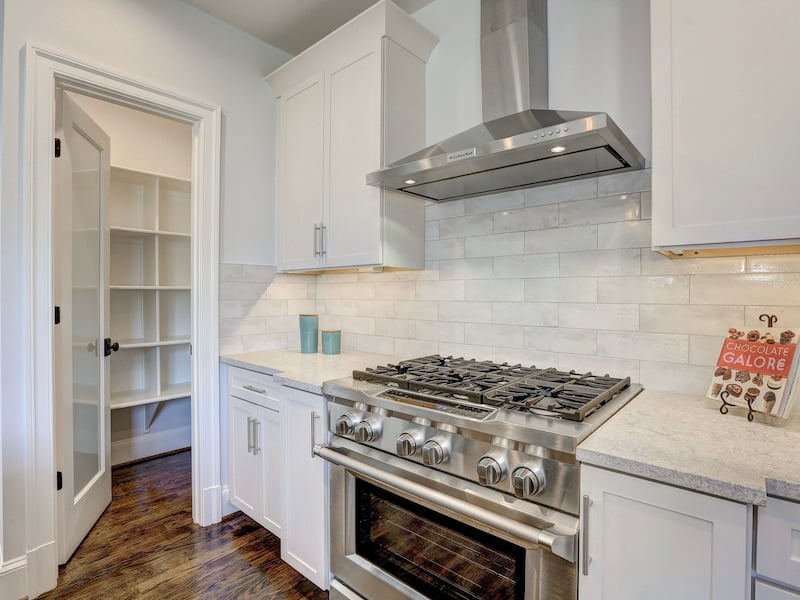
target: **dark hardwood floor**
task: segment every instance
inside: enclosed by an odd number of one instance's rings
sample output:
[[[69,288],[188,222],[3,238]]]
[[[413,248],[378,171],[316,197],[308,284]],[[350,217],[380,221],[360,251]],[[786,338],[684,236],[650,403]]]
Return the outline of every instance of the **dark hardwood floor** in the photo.
[[[203,600],[256,598],[280,600],[327,599],[329,595],[319,589],[280,559],[279,539],[240,512],[226,518],[218,525],[202,528],[191,521],[191,454],[187,451],[145,462],[113,469],[113,501],[66,566],[59,569],[58,588],[39,597],[45,599],[130,599]]]

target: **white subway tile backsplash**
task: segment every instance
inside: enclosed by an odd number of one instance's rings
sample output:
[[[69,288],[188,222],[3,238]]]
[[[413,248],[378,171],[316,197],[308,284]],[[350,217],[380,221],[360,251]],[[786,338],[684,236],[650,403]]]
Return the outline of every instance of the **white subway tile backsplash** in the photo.
[[[439,302],[439,319],[443,321],[452,321],[466,323],[492,323],[492,303],[488,302]]]
[[[747,271],[751,273],[795,273],[800,272],[800,254],[784,254],[780,255],[757,256],[747,257],[746,262]]]
[[[435,320],[439,318],[439,304],[435,302],[409,301],[394,301],[394,313],[397,318],[405,318],[423,320]]]
[[[598,225],[597,241],[599,249],[634,248],[645,248],[649,249],[651,245],[651,225],[650,221],[628,221],[617,223],[606,223]]]
[[[451,280],[449,281],[419,281],[416,285],[416,299],[424,301],[431,300],[439,300],[443,301],[450,300],[464,300],[465,292],[465,281],[461,280]]]
[[[572,329],[560,327],[525,327],[525,347],[540,351],[555,353],[576,353],[593,355],[597,353],[597,343],[598,331],[586,329]]]
[[[653,251],[643,250],[641,275],[669,275],[692,274],[732,274],[745,272],[745,257],[687,258],[670,258]]]
[[[594,178],[579,180],[532,188],[525,190],[525,206],[537,206],[597,197],[598,185],[598,180]]]
[[[492,233],[493,229],[493,223],[492,214],[478,214],[468,216],[446,219],[439,221],[439,239],[466,237],[478,235],[486,235]]]
[[[730,276],[726,277],[697,275],[691,277],[690,286],[690,298],[692,304],[709,304],[774,305],[778,306],[800,301],[800,273],[770,273],[768,274],[750,274]]]
[[[516,325],[537,326],[554,326],[558,324],[558,305],[554,303],[508,302],[494,302],[492,306],[492,321],[496,323]]]
[[[608,331],[597,333],[597,354],[604,356],[623,358],[675,363],[687,363],[689,354],[689,340],[687,335],[632,332],[623,332]]]
[[[536,302],[566,302],[570,303],[581,302],[597,303],[598,279],[593,277],[564,277],[562,278],[550,278],[530,279],[525,281],[525,300]]]
[[[524,332],[522,328],[515,325],[485,325],[473,323],[465,326],[465,344],[515,347],[522,347],[524,339]]]
[[[638,305],[632,304],[596,304],[560,303],[558,307],[558,326],[570,328],[627,331],[635,331],[639,329],[639,316]]]
[[[707,335],[693,335],[689,336],[689,364],[701,366],[716,366],[725,336],[721,334],[715,336]]]
[[[274,267],[220,264],[220,349],[229,353],[260,349],[299,346],[298,313],[319,312],[321,328],[342,328],[342,348],[406,357],[438,353],[630,377],[650,388],[703,394],[727,328],[765,327],[758,317],[764,313],[778,315],[778,327],[800,327],[800,255],[671,259],[649,250],[652,206],[650,171],[645,170],[426,206],[426,262],[424,271],[366,271],[314,275],[277,273]]]
[[[620,222],[640,219],[641,211],[640,194],[623,194],[617,196],[594,198],[587,200],[563,203],[559,205],[558,214],[558,223],[560,227],[605,223]]]
[[[465,331],[465,325],[462,323],[438,321],[426,321],[420,320],[416,322],[416,337],[420,340],[441,342],[464,343]]]
[[[744,315],[744,308],[739,306],[664,305],[640,305],[640,331],[660,333],[675,333],[699,335],[718,335],[725,332],[731,327],[743,327]]]
[[[745,307],[745,321],[744,326],[747,328],[763,328],[765,325],[765,321],[760,320],[760,316],[764,314],[777,316],[778,320],[775,327],[794,328],[800,327],[800,304],[792,306],[787,305],[781,306],[761,306],[763,305]]]
[[[511,191],[498,194],[469,198],[464,199],[466,215],[491,213],[503,210],[511,210],[521,208],[525,205],[525,199],[523,191]]]
[[[598,279],[598,301],[602,303],[672,304],[689,304],[689,276],[666,276],[656,277],[640,276],[638,277],[603,277]]]
[[[572,252],[560,254],[560,260],[559,267],[561,276],[607,276],[638,275],[640,271],[640,249],[623,249],[621,250],[601,250],[590,252]]]
[[[524,252],[529,254],[540,253],[569,252],[597,249],[597,225],[586,225],[574,227],[564,227],[525,232]]]
[[[375,326],[374,331],[376,335],[385,337],[400,338],[414,338],[416,333],[416,321],[412,319],[400,319],[378,318],[375,321]]]
[[[464,200],[457,200],[445,202],[431,202],[426,205],[425,209],[426,217],[426,221],[432,221],[457,217],[461,217],[465,215],[465,205]]]
[[[461,259],[465,257],[465,238],[451,238],[449,239],[439,239],[426,242],[426,259],[431,260]]]
[[[640,170],[606,176],[598,178],[598,196],[605,196],[646,191],[651,189],[651,169]]]
[[[520,301],[524,300],[524,281],[517,279],[488,279],[486,280],[468,280],[464,282],[465,286],[464,291],[464,300],[473,301]]]
[[[491,277],[493,268],[493,258],[468,258],[457,260],[442,260],[439,264],[439,277],[442,280],[455,279],[485,279]]]
[[[704,395],[710,383],[713,371],[704,366],[687,365],[646,361],[642,360],[640,364],[640,381],[646,389],[664,391],[681,394],[691,394]]]
[[[522,254],[525,246],[525,234],[522,232],[497,234],[490,235],[478,236],[466,238],[465,256],[469,258],[472,257],[488,257],[514,255]]]
[[[537,254],[533,255],[528,255],[501,257],[496,257],[493,259],[493,269],[494,277],[501,278],[524,278],[553,277],[559,274],[558,254]]]
[[[494,213],[494,233],[521,232],[556,227],[558,224],[558,208],[556,204],[551,206],[538,206],[515,210],[502,211]]]

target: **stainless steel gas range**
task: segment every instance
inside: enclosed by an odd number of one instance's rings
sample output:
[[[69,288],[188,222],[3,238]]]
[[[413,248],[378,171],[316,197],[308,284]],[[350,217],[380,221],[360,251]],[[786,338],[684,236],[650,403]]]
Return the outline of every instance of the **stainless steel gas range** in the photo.
[[[313,451],[331,464],[331,598],[404,599],[467,599],[574,600],[577,596],[577,556],[579,532],[579,468],[575,458],[576,446],[643,389],[628,379],[434,355],[356,371],[349,377],[326,382],[322,389],[328,400],[330,443]]]

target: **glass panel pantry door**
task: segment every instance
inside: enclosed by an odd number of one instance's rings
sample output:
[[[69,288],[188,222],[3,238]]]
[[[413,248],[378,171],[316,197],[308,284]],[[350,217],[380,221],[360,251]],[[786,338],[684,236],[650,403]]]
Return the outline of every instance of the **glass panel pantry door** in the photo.
[[[69,93],[57,90],[60,106],[57,136],[61,141],[61,155],[54,158],[53,215],[54,253],[54,304],[60,307],[60,323],[55,325],[55,391],[58,471],[61,488],[58,493],[58,540],[59,564],[66,562],[108,505],[111,499],[110,424],[108,361],[105,357],[104,333],[107,329],[108,301],[105,282],[108,262],[108,233],[105,225],[104,208],[109,175],[109,138],[80,108]]]

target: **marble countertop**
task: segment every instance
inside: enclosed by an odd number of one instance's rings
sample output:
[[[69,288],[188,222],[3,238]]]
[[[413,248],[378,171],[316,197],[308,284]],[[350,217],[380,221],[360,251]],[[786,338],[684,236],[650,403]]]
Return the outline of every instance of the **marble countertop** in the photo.
[[[578,447],[577,458],[582,462],[745,503],[765,505],[767,494],[800,501],[800,409],[796,409],[787,420],[756,413],[753,423],[746,420],[746,409],[732,408],[726,416],[719,412],[719,402],[700,396],[682,395],[645,390],[602,426]]]
[[[322,383],[327,380],[349,376],[353,370],[397,361],[399,357],[386,355],[349,351],[344,351],[340,354],[330,355],[319,353],[302,354],[299,349],[287,349],[283,350],[272,350],[220,356],[220,360],[225,363],[274,376],[274,380],[278,383],[321,395]]]

